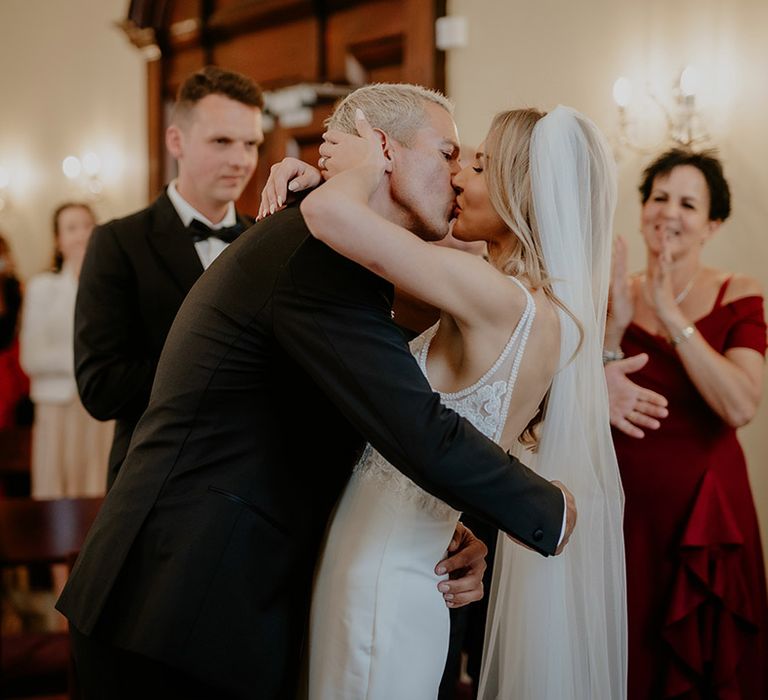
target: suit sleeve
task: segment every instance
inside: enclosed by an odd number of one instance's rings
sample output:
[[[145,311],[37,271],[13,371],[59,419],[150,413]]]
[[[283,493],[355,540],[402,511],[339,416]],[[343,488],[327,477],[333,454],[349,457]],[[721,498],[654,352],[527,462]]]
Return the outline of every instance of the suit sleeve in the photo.
[[[91,415],[100,420],[138,418],[148,403],[156,363],[141,356],[137,345],[141,324],[134,271],[111,226],[107,224],[96,228],[92,234],[81,271],[75,313],[75,371],[79,394],[84,405]]]
[[[413,481],[459,510],[471,512],[542,553],[551,555],[557,547],[564,511],[562,491],[506,453],[457,414],[443,406],[438,395],[432,391],[390,315],[390,306],[380,284],[364,278],[371,274],[337,255],[317,241],[308,240],[294,257],[274,297],[274,328],[280,345],[307,370],[334,403],[380,453]]]

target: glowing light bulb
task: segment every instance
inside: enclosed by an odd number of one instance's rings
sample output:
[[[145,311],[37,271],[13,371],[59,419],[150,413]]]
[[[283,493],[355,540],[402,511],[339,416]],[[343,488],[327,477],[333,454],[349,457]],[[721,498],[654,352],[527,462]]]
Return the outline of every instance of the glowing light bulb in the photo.
[[[69,156],[65,157],[62,163],[62,170],[65,176],[70,179],[75,179],[80,175],[82,167],[80,161],[76,156]]]
[[[101,160],[97,154],[91,151],[85,153],[82,160],[83,171],[89,176],[93,177],[99,173],[101,169]]]
[[[681,74],[679,84],[681,94],[685,97],[691,97],[695,95],[700,85],[699,74],[694,66],[687,65]]]
[[[622,76],[616,80],[613,86],[613,98],[618,107],[623,108],[627,107],[631,100],[632,96],[632,85],[629,79]]]

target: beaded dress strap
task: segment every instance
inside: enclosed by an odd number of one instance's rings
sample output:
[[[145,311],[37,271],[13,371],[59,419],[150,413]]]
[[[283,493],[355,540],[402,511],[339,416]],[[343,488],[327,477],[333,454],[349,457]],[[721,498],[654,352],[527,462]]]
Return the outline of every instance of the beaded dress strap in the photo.
[[[514,354],[508,378],[505,378],[506,388],[500,414],[499,425],[495,439],[500,439],[508,411],[511,396],[518,374],[521,361],[535,316],[535,304],[532,296],[522,283],[514,277],[508,277],[519,286],[526,296],[526,306],[517,324],[503,350],[490,369],[478,380],[471,385],[456,392],[440,392],[442,398],[448,402],[456,402],[466,398],[486,385],[507,360],[515,345],[519,342]],[[425,332],[425,339],[418,355],[418,361],[424,375],[428,378],[426,367],[426,362],[430,346],[439,324],[437,324]]]

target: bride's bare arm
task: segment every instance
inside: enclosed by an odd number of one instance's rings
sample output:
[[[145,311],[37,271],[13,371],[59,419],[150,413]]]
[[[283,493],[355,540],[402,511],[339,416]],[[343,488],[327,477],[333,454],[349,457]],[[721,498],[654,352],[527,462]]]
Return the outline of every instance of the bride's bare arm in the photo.
[[[355,261],[412,295],[448,312],[458,320],[472,325],[509,317],[514,298],[523,303],[521,292],[483,259],[463,252],[430,244],[403,228],[382,217],[369,206],[369,201],[393,167],[391,156],[387,154],[386,135],[372,129],[364,119],[358,119],[358,130],[370,144],[366,159],[359,165],[336,175],[305,198],[301,205],[301,211],[312,234],[346,257]]]

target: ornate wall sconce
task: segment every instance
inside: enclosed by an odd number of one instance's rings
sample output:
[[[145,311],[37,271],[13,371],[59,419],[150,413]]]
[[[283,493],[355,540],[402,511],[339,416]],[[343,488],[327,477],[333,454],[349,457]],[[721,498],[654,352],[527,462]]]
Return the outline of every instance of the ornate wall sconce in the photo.
[[[90,151],[83,154],[82,158],[72,155],[65,157],[62,162],[63,175],[75,185],[80,187],[87,198],[95,201],[101,198],[103,191],[103,183],[101,179],[102,167],[101,158],[95,153]]]
[[[0,213],[9,206],[10,200],[10,194],[9,194],[11,175],[10,169],[4,166],[0,165]]]
[[[652,154],[670,145],[688,148],[707,142],[709,138],[696,107],[696,94],[699,88],[699,76],[694,66],[686,66],[673,86],[670,98],[663,100],[647,86],[643,97],[643,104],[641,108],[630,109],[633,99],[633,85],[627,77],[618,77],[613,86],[613,98],[618,110],[618,138],[619,146],[646,155]],[[665,124],[664,133],[651,139],[642,139],[639,134],[642,123],[661,115]]]

